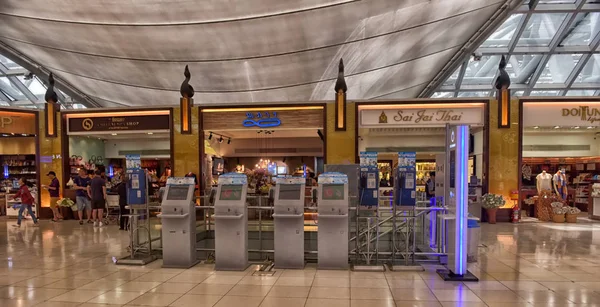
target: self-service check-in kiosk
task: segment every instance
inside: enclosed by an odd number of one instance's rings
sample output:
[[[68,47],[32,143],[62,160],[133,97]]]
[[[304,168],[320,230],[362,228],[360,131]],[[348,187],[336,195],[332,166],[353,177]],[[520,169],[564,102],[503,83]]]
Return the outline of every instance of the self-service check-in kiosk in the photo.
[[[349,202],[348,179],[347,175],[340,173],[326,173],[321,174],[318,178],[318,268],[323,269],[348,269],[348,212]]]
[[[163,267],[188,268],[194,265],[198,262],[196,255],[196,217],[194,193],[195,189],[195,184],[193,178],[179,177],[175,177],[167,179],[166,190],[163,196],[161,208],[161,213],[157,216],[161,218],[162,228]]]
[[[215,202],[215,266],[216,270],[244,270],[248,267],[247,216],[247,207],[246,203],[247,187],[247,178],[245,174],[231,173],[227,173],[219,176],[217,191]]]
[[[285,177],[276,179],[274,209],[273,217],[275,226],[274,241],[275,252],[274,257],[276,268],[293,269],[300,269],[304,268],[304,219],[305,179],[301,177]]]

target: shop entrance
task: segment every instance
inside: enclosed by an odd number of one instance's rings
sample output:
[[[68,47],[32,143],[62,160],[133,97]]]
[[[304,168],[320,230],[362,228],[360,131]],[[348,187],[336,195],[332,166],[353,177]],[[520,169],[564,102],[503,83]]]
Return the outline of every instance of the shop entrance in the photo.
[[[276,178],[288,176],[300,178],[306,182],[306,207],[314,205],[310,197],[316,185],[316,177],[324,170],[325,144],[325,105],[306,105],[304,106],[254,106],[230,108],[204,108],[199,111],[202,115],[201,140],[204,144],[201,154],[202,168],[201,182],[203,194],[203,205],[210,205],[211,193],[216,190],[218,177],[227,173],[235,173],[246,174],[248,181],[248,188],[246,198],[248,226],[249,259],[263,259],[267,255],[264,251],[273,250],[273,235],[274,223],[272,218],[274,202],[272,193]],[[200,230],[198,246],[200,250],[212,250],[214,246],[214,229],[213,210],[204,210],[204,227]],[[304,232],[317,232],[316,210],[307,209],[304,213]],[[306,237],[316,249],[316,236],[307,235]]]
[[[596,101],[565,100],[561,101],[523,100],[522,105],[523,115],[521,153],[521,176],[520,181],[521,217],[544,221],[551,221],[554,214],[551,203],[561,203],[570,209],[572,215],[579,215],[579,211],[588,212],[590,216],[598,215],[600,212],[593,213],[596,183],[600,183],[600,136],[598,118],[600,104]]]
[[[148,191],[150,204],[159,204],[159,190],[166,185],[167,178],[172,176],[173,154],[172,156],[171,109],[163,110],[141,110],[137,112],[97,112],[93,113],[73,112],[65,112],[62,116],[67,128],[63,137],[64,174],[61,183],[64,187],[63,197],[76,201],[76,190],[72,189],[73,180],[78,177],[81,170],[91,175],[95,170],[100,170],[104,175],[109,193],[108,198],[109,213],[115,218],[118,212],[118,197],[114,189],[119,184],[126,173],[126,165],[125,161],[127,155],[141,155],[141,168],[146,170],[148,179],[150,183]]]

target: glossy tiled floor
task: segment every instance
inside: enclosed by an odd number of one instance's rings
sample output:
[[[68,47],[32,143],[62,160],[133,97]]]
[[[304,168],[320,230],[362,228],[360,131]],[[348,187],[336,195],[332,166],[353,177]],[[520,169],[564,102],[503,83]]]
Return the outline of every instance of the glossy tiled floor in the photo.
[[[491,306],[600,306],[600,224],[582,223],[574,225],[542,223],[483,225],[479,264],[470,265],[470,270],[482,279],[479,283],[452,283],[442,281],[434,272],[436,266],[428,266],[423,273],[397,272],[375,273],[316,270],[312,264],[304,270],[277,270],[273,277],[252,276],[254,266],[243,272],[215,272],[211,265],[199,265],[188,270],[162,269],[160,260],[144,267],[123,267],[112,264],[112,256],[121,255],[126,244],[126,234],[119,231],[113,226],[97,229],[67,221],[57,224],[43,222],[41,228],[32,228],[30,222],[22,229],[14,229],[4,220],[0,220],[0,307],[21,306],[149,306],[202,307],[206,306],[229,307],[237,306],[252,307],[324,307]]]

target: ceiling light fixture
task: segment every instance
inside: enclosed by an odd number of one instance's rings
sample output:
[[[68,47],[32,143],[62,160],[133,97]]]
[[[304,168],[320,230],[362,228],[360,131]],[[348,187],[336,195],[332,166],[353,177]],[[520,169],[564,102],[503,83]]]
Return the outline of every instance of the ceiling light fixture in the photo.
[[[151,132],[146,133],[149,135],[153,135],[153,133]]]
[[[208,137],[208,140],[211,140],[213,136],[212,132],[211,131]]]
[[[117,133],[113,133],[110,135],[117,136]]]
[[[231,144],[231,138],[229,138],[227,144]]]
[[[533,129],[539,129],[539,126],[534,126]]]
[[[580,129],[580,127],[579,126],[575,126],[574,129]]]
[[[219,143],[222,143],[223,142],[223,138],[221,135],[218,140]]]
[[[559,126],[554,126],[554,129],[559,129],[561,127]]]
[[[588,125],[587,129],[593,129],[595,127],[589,126]]]

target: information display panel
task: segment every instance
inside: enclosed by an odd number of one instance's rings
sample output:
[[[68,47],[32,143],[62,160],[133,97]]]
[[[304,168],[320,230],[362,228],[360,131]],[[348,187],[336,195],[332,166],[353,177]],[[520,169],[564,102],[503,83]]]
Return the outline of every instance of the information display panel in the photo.
[[[243,186],[241,185],[222,185],[220,191],[219,200],[228,201],[234,201],[241,200],[242,196],[242,190]]]
[[[324,184],[322,190],[322,199],[325,200],[344,200],[344,184]]]
[[[281,184],[279,188],[279,195],[278,199],[281,200],[300,200],[301,196],[301,193],[302,185],[298,184]]]
[[[188,195],[189,187],[187,186],[169,186],[168,191],[167,197],[166,199],[170,201],[173,200],[173,201],[186,200]]]

